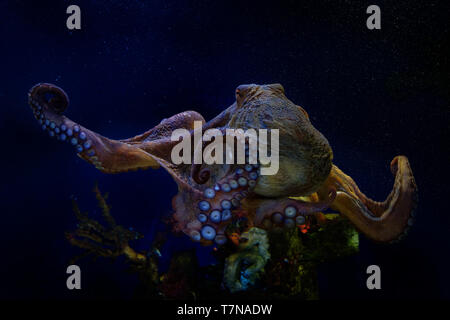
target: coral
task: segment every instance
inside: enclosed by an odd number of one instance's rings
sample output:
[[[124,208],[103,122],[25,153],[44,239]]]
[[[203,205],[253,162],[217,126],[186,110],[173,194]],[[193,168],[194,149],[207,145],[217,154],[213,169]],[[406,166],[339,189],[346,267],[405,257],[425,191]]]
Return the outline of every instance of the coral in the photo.
[[[359,251],[359,241],[357,232],[348,220],[336,216],[338,215],[326,214],[327,223],[321,223],[311,224],[306,233],[302,231],[306,229],[297,228],[284,232],[273,232],[269,234],[272,258],[266,267],[267,271],[264,278],[264,282],[270,287],[273,293],[274,297],[280,298],[297,297],[301,299],[314,300],[319,298],[319,292],[317,276],[317,268],[320,263],[355,254]]]
[[[225,262],[224,277],[224,282],[227,288],[232,292],[234,292],[248,289],[250,285],[254,285],[264,271],[264,267],[270,258],[269,248],[269,244],[267,236],[267,231],[254,227],[247,232],[243,233],[240,237],[241,242],[238,247],[238,251],[227,258]]]
[[[182,252],[177,253],[172,259],[168,272],[160,277],[161,283],[159,288],[163,296],[170,299],[180,299],[195,298],[196,276],[198,270],[197,262],[194,249],[190,251]]]
[[[132,271],[138,272],[141,282],[146,284],[146,288],[153,288],[152,293],[156,293],[154,289],[159,282],[159,278],[157,262],[159,251],[155,245],[147,252],[137,252],[128,244],[132,241],[143,237],[131,228],[126,228],[117,224],[110,212],[110,207],[107,203],[108,194],[102,194],[96,184],[93,190],[97,199],[98,205],[102,212],[102,216],[106,223],[106,226],[92,218],[88,217],[88,213],[81,212],[75,199],[72,199],[72,208],[78,221],[76,230],[71,232],[66,232],[66,237],[71,244],[84,250],[82,254],[74,258],[72,262],[84,256],[91,255],[95,257],[116,258],[121,256],[125,257]]]

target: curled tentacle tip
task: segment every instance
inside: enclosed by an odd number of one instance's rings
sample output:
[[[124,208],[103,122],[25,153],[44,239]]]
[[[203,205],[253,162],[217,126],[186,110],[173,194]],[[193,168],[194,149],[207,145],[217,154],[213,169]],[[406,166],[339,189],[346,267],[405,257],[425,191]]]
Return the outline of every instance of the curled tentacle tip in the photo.
[[[69,104],[69,100],[67,95],[64,90],[57,86],[52,84],[46,83],[39,83],[31,88],[29,95],[30,99],[36,103],[37,103],[39,107],[48,107],[52,111],[58,114],[60,114],[66,110]]]

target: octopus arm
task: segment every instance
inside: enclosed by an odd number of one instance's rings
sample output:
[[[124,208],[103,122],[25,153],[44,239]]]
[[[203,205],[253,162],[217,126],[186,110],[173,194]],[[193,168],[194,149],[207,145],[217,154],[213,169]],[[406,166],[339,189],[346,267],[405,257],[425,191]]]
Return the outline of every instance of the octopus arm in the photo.
[[[142,134],[129,139],[119,140],[109,139],[78,124],[61,114],[68,108],[69,100],[67,94],[60,88],[52,84],[42,83],[33,87],[29,93],[29,102],[35,117],[50,136],[55,137],[59,140],[66,141],[74,146],[79,156],[103,172],[108,173],[115,173],[138,169],[159,168],[162,163],[169,160],[171,148],[175,142],[170,140],[170,134],[174,129],[181,128],[192,129],[195,120],[204,122],[203,116],[193,111],[183,112],[163,121],[155,127]]]
[[[318,216],[318,219],[323,219],[321,212],[327,209],[335,199],[337,191],[330,187],[327,194],[319,201],[303,201],[292,198],[264,199],[256,199],[247,201],[247,206],[250,212],[255,212],[254,222],[256,226],[262,227],[266,229],[276,226],[294,227],[296,225],[301,225],[305,224],[307,216]]]
[[[331,208],[338,211],[345,216],[363,233],[368,237],[376,241],[383,242],[390,242],[401,238],[412,224],[418,199],[416,183],[408,160],[405,156],[396,156],[391,163],[391,170],[395,178],[393,189],[384,202],[377,202],[369,198],[361,192],[353,179],[344,173],[337,167],[333,165],[330,175],[325,183],[325,188],[334,187],[337,191],[335,200],[331,203]]]

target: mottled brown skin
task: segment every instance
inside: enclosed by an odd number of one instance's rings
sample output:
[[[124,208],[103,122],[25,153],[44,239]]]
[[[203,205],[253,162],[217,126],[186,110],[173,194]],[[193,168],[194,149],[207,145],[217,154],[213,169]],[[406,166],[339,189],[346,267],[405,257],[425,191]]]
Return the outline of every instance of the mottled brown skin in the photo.
[[[313,127],[305,110],[287,99],[281,84],[261,85],[241,85],[236,90],[236,102],[208,123],[196,111],[187,111],[164,120],[157,126],[142,134],[126,140],[111,140],[79,125],[62,115],[68,104],[68,98],[62,89],[50,84],[38,84],[32,88],[29,94],[29,102],[36,118],[44,129],[61,140],[71,141],[78,149],[78,155],[105,173],[113,173],[131,170],[163,167],[170,173],[178,185],[180,191],[173,199],[175,229],[182,231],[194,240],[209,244],[214,240],[220,245],[226,237],[227,225],[239,217],[248,217],[250,226],[265,228],[301,226],[307,216],[320,216],[320,212],[330,207],[348,218],[360,231],[373,240],[385,242],[393,241],[402,236],[412,223],[412,218],[417,202],[417,189],[407,157],[396,156],[390,166],[395,179],[393,190],[384,202],[375,202],[361,192],[352,178],[346,175],[332,163],[333,156],[331,148],[325,137]],[[247,171],[235,165],[176,165],[171,162],[171,150],[178,141],[170,141],[171,133],[178,128],[187,128],[193,135],[194,121],[202,121],[204,131],[215,127],[223,132],[228,128],[255,129],[279,129],[280,142],[279,156],[280,162],[278,174],[270,176],[257,176],[257,167]],[[242,177],[248,183],[224,192],[223,187]],[[230,218],[225,219],[224,200],[234,200]],[[214,221],[214,210],[220,210],[220,221]],[[205,198],[208,190],[215,190],[213,198]],[[208,201],[208,209],[200,210],[200,203]],[[290,198],[294,196],[302,196],[301,200]],[[206,216],[206,221],[201,220],[200,215]]]
[[[261,176],[255,189],[256,194],[267,197],[304,196],[315,192],[328,176],[331,169],[333,154],[328,142],[324,136],[313,127],[306,112],[286,98],[283,87],[277,83],[270,85],[244,85],[238,87],[236,111],[233,113],[227,126],[231,128],[242,128],[246,130],[250,128],[261,129],[279,129],[280,147],[279,151],[280,163],[279,170],[276,175]]]

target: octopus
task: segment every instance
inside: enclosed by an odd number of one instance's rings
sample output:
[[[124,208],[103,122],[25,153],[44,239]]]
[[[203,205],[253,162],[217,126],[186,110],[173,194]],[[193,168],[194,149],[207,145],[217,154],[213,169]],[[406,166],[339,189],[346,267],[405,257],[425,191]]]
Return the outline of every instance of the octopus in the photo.
[[[413,223],[418,199],[416,183],[407,156],[396,156],[389,165],[395,181],[392,190],[384,201],[378,202],[371,199],[360,190],[354,180],[333,163],[333,153],[328,141],[312,124],[306,111],[287,98],[283,86],[279,84],[260,85],[252,84],[238,86],[235,91],[235,102],[210,121],[206,121],[197,111],[186,111],[165,119],[148,131],[127,139],[117,140],[107,138],[82,126],[63,115],[69,104],[68,94],[54,84],[41,83],[36,85],[29,91],[28,102],[36,119],[44,131],[53,137],[74,147],[78,156],[105,173],[119,173],[137,169],[160,168],[166,169],[178,186],[178,192],[172,199],[173,214],[171,220],[175,231],[182,232],[194,241],[207,245],[222,245],[228,241],[239,244],[239,233],[229,227],[244,219],[246,230],[239,230],[244,233],[252,228],[258,228],[266,230],[305,227],[312,219],[323,220],[327,209],[336,211],[346,218],[365,236],[377,242],[392,242],[402,238]],[[175,164],[171,159],[171,152],[178,142],[170,138],[175,129],[185,129],[194,136],[194,123],[200,121],[202,130],[217,129],[225,136],[227,129],[279,129],[279,169],[275,175],[262,175],[261,170],[266,165],[261,162],[250,163],[246,147],[246,163],[218,164]]]

